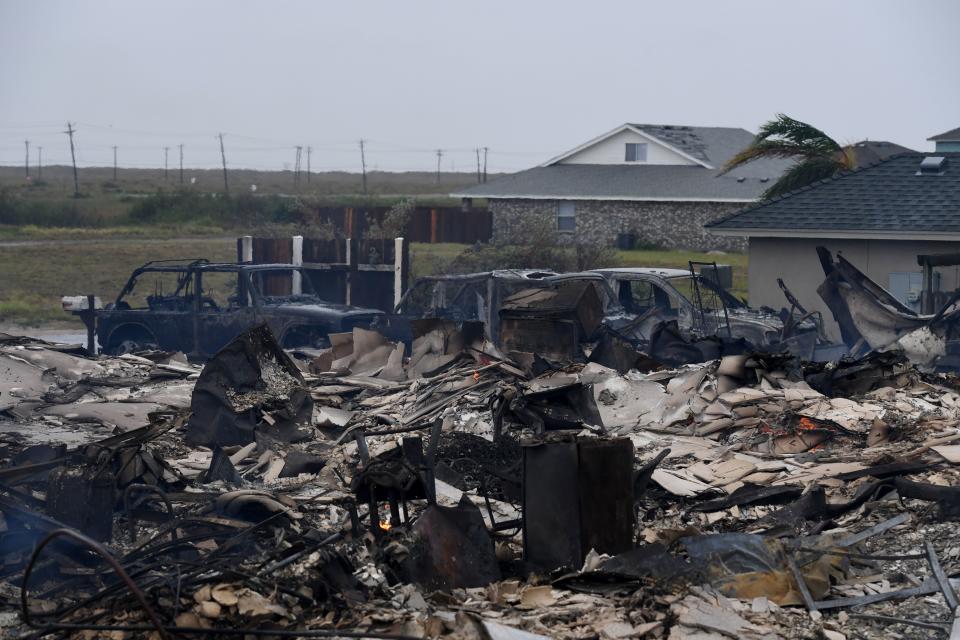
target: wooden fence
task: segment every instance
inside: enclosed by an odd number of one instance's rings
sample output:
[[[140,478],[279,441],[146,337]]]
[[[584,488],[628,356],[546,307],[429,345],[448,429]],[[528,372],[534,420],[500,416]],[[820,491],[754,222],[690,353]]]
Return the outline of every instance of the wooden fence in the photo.
[[[327,239],[304,238],[298,235],[288,238],[257,238],[245,236],[237,239],[238,262],[258,264],[289,264],[301,267],[302,276],[309,279],[309,287],[322,299],[328,302],[392,311],[408,287],[409,267],[409,242],[404,237],[387,240]],[[304,288],[299,271],[289,275],[282,273],[265,276],[263,286],[265,295],[280,296],[303,293]]]
[[[465,211],[459,207],[416,207],[404,232],[404,237],[411,242],[430,243],[446,242],[467,244],[486,243],[491,239],[493,229],[491,211],[484,209],[473,209]],[[381,225],[389,207],[321,207],[316,210],[316,223],[332,223],[337,232],[347,237],[365,237],[371,224]]]

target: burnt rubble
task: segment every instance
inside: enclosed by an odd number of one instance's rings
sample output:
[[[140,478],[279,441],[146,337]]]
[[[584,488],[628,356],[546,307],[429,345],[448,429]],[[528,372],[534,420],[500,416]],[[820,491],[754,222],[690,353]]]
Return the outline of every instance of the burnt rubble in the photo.
[[[958,602],[960,551],[955,535],[960,506],[960,382],[953,374],[922,371],[897,352],[874,352],[833,363],[808,363],[788,353],[722,353],[704,361],[667,364],[615,339],[581,357],[559,341],[543,353],[516,350],[535,338],[522,330],[539,322],[528,299],[513,298],[503,324],[516,332],[506,353],[476,322],[432,319],[413,322],[410,347],[363,328],[331,336],[329,348],[286,352],[263,326],[242,334],[201,367],[176,354],[150,351],[113,357],[89,357],[77,348],[10,336],[0,337],[0,594],[3,637],[126,637],[605,638],[950,638]],[[551,299],[554,321],[575,337],[600,325],[587,287]]]

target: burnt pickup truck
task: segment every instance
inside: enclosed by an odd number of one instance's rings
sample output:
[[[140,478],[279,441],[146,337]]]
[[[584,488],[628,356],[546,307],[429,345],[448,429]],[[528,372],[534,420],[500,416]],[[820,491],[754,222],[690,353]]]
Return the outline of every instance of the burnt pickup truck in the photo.
[[[114,302],[95,312],[96,334],[102,352],[115,355],[151,348],[183,352],[195,358],[208,358],[247,328],[266,322],[284,348],[321,347],[328,345],[328,333],[351,331],[354,327],[371,327],[384,315],[380,310],[359,308],[324,301],[313,292],[308,277],[289,264],[258,264],[212,263],[203,259],[149,262],[134,270]],[[299,273],[304,293],[296,295],[268,295],[279,281],[289,282],[293,273]]]

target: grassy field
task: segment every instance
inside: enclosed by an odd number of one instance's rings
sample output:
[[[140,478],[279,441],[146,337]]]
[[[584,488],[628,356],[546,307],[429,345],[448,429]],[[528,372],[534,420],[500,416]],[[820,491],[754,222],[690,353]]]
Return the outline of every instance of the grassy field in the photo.
[[[134,268],[150,260],[199,257],[227,261],[235,259],[235,237],[226,235],[177,237],[173,228],[152,237],[128,236],[107,237],[94,231],[66,237],[57,234],[32,240],[5,241],[0,245],[0,323],[8,325],[28,325],[69,324],[79,326],[79,322],[61,310],[60,296],[91,293],[100,295],[107,303],[117,294]],[[652,266],[685,268],[689,260],[710,261],[731,264],[734,268],[734,293],[745,297],[747,258],[745,254],[711,255],[693,252],[637,250],[618,252],[617,260],[621,266]],[[467,248],[464,244],[414,244],[411,249],[411,274],[414,278],[434,273]]]
[[[37,325],[60,322],[80,323],[61,310],[59,298],[63,295],[95,293],[108,302],[116,295],[134,268],[150,260],[197,257],[228,261],[236,259],[236,242],[233,237],[207,238],[142,239],[134,238],[97,239],[79,242],[49,242],[0,246],[0,321],[6,324]]]

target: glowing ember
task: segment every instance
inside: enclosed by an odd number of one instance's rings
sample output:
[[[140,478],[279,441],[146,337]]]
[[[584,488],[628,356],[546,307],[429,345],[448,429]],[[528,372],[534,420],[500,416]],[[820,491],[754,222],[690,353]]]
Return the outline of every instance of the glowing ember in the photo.
[[[473,374],[473,378],[475,382],[479,381],[480,377],[480,375],[478,371],[474,371]]]
[[[390,522],[388,521],[381,521],[379,524],[380,529],[385,530],[383,531],[388,531],[390,530],[392,526]]]
[[[798,430],[814,430],[820,427],[814,422],[806,417],[801,417],[800,422],[799,420]]]

